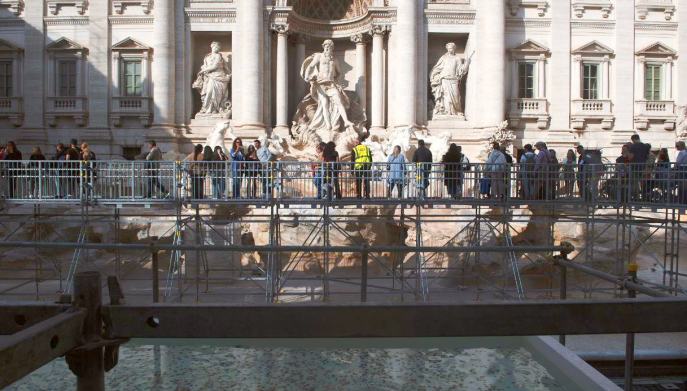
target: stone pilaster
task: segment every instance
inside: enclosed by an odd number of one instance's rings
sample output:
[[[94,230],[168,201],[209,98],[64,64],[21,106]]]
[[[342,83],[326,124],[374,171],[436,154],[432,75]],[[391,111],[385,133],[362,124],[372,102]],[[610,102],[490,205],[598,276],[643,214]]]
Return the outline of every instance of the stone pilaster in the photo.
[[[44,71],[44,67],[46,63],[46,54],[43,17],[44,13],[44,1],[33,1],[26,5],[24,12],[25,28],[24,68],[23,73],[24,112],[25,116],[24,124],[24,128],[42,128],[44,125],[44,110],[45,96],[50,93],[45,90]]]
[[[478,40],[479,44],[477,48],[478,63],[479,67],[475,71],[479,72],[480,119],[481,125],[487,127],[498,126],[505,118],[505,105],[506,99],[505,86],[506,60],[505,43],[505,0],[481,0],[477,3],[478,11]]]
[[[175,119],[175,107],[176,55],[175,51],[176,41],[174,37],[175,25],[175,0],[155,1],[153,8],[154,19],[153,28],[153,53],[152,70],[154,117],[153,122],[155,127],[173,127]]]
[[[424,2],[419,2],[415,0],[397,0],[397,21],[392,33],[395,37],[394,52],[391,56],[396,63],[394,78],[394,82],[397,86],[395,95],[394,114],[392,126],[399,127],[417,127],[417,114],[416,105],[418,94],[419,53],[417,40],[420,33],[420,21],[421,15],[420,8]]]
[[[89,129],[109,129],[109,107],[110,103],[109,68],[110,62],[109,49],[111,41],[108,17],[109,13],[109,2],[105,1],[89,3],[89,37],[87,62],[89,66],[87,91],[88,103]]]
[[[615,91],[610,91],[608,83],[604,81],[605,89],[611,93],[605,98],[610,97],[614,99],[613,109],[613,113],[615,117],[615,125],[614,130],[621,131],[631,131],[634,127],[634,98],[635,94],[634,90],[635,54],[635,33],[634,29],[635,9],[635,1],[628,0],[616,2],[614,9],[616,18],[621,23],[616,23],[616,38],[615,57],[613,62],[615,73]],[[609,73],[607,72],[604,77]]]
[[[284,135],[288,134],[288,71],[288,42],[287,38],[288,30],[288,25],[276,25],[271,27],[277,33],[277,59],[276,82],[276,130]]]
[[[264,50],[265,46],[263,4],[263,0],[237,0],[237,29],[234,34],[236,38],[235,42],[239,42],[237,55],[233,57],[238,63],[233,76],[233,80],[241,80],[237,93],[233,97],[233,102],[241,102],[234,112],[235,126],[247,129],[264,129],[264,96],[265,92],[264,79]]]
[[[577,67],[572,74],[578,79],[573,79],[573,83],[579,84],[579,70],[580,63],[576,61],[571,63],[571,32],[570,28],[571,10],[570,0],[558,0],[551,3],[551,13],[552,21],[551,25],[552,42],[551,49],[550,70],[554,87],[549,89],[549,95],[551,122],[550,129],[555,130],[570,130],[571,98],[571,82],[569,82],[571,75],[571,67]],[[575,85],[572,88],[578,90],[579,86]],[[579,97],[576,92],[575,98]]]

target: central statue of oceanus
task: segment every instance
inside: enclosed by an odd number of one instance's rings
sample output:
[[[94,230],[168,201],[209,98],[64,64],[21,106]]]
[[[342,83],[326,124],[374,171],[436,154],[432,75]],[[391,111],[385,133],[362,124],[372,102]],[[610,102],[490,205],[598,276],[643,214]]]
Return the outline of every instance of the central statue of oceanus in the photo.
[[[435,102],[434,115],[453,116],[463,117],[461,90],[463,81],[468,72],[471,60],[471,56],[467,60],[459,58],[456,52],[456,44],[451,42],[446,45],[447,53],[444,54],[433,68],[430,75],[430,82]]]
[[[366,121],[365,112],[358,102],[358,98],[353,92],[345,91],[341,84],[342,74],[340,66],[333,53],[334,43],[330,40],[325,40],[322,45],[324,51],[312,55],[305,59],[300,71],[300,76],[310,84],[309,92],[300,102],[293,120],[291,135],[297,144],[312,146],[322,141],[335,141],[338,145],[342,142],[347,146],[360,135],[368,132],[363,126]]]

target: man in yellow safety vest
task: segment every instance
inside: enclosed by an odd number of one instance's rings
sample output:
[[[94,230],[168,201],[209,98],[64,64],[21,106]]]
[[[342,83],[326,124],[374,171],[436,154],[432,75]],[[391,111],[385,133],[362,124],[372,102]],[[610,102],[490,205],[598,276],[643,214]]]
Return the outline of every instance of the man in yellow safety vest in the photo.
[[[364,192],[365,198],[370,199],[370,185],[372,162],[372,154],[370,148],[362,144],[363,138],[357,140],[355,146],[352,151],[351,156],[355,178],[356,178],[356,195],[359,200],[361,197],[361,186],[364,187]]]

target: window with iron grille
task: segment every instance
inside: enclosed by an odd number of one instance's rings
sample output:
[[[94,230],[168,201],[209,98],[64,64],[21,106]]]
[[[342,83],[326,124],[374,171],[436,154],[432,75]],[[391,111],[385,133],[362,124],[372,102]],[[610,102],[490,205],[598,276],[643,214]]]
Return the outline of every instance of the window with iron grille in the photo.
[[[600,65],[596,63],[584,63],[583,66],[583,99],[591,99],[589,100],[599,99],[599,71]]]

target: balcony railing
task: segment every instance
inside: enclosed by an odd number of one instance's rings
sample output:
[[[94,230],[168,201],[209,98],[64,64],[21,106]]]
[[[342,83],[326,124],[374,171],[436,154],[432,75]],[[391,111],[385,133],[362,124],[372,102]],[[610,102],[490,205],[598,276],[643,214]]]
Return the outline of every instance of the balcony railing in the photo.
[[[652,101],[637,101],[635,105],[636,111],[640,116],[653,117],[671,117],[675,115],[675,103],[672,101],[656,101],[650,100]]]
[[[593,117],[597,117],[612,116],[612,104],[611,100],[603,99],[581,99],[579,100],[573,100],[573,109],[574,115],[578,116]]]
[[[510,106],[510,116],[516,118],[536,117],[548,115],[548,103],[546,99],[528,98],[520,98],[516,99],[512,99]]]
[[[112,112],[123,113],[133,113],[137,114],[142,113],[150,113],[150,97],[112,97]]]
[[[53,114],[82,114],[86,112],[87,102],[87,97],[47,97],[47,112]]]
[[[18,114],[23,112],[22,97],[0,97],[0,115],[5,114]]]
[[[152,97],[112,97],[112,107],[110,117],[114,126],[121,126],[123,117],[129,117],[138,118],[143,126],[149,126],[152,119]]]

